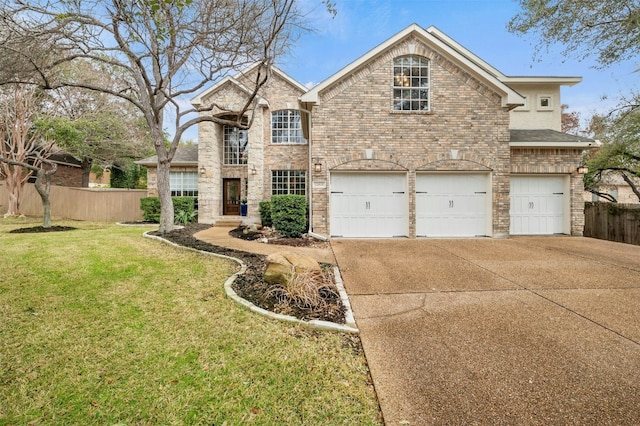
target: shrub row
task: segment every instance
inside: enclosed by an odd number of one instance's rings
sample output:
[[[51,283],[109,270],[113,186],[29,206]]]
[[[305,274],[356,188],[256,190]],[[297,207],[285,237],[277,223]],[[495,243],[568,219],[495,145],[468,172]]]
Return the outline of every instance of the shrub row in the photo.
[[[193,222],[197,220],[197,212],[195,209],[195,197],[172,197],[175,217],[182,222]],[[160,201],[158,197],[145,197],[140,200],[140,206],[143,213],[143,220],[150,222],[159,223],[160,219]]]

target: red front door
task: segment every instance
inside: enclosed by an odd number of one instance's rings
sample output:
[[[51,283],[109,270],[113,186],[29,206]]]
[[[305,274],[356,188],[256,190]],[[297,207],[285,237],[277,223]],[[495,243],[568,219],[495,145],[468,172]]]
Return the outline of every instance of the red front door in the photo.
[[[240,205],[241,187],[241,183],[240,179],[223,179],[223,215],[240,215]]]

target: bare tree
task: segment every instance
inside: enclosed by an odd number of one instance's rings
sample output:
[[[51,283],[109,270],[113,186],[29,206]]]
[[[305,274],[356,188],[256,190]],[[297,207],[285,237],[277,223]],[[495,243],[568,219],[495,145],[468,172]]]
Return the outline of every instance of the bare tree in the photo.
[[[269,77],[269,71],[275,57],[286,49],[300,26],[301,18],[295,6],[295,0],[121,0],[99,1],[30,0],[29,2],[1,0],[1,17],[4,39],[0,41],[0,56],[12,58],[20,72],[0,71],[3,82],[22,82],[37,83],[41,88],[77,87],[109,94],[131,103],[144,115],[158,159],[158,189],[161,205],[160,232],[167,232],[173,228],[174,215],[169,185],[170,165],[180,140],[187,129],[204,121],[218,122],[246,129],[252,123],[244,117],[257,105],[256,96]],[[245,103],[230,110],[227,105],[224,117],[198,113],[211,111],[220,105],[196,108],[182,101],[187,97],[193,96],[207,85],[231,72],[257,63],[256,76]],[[66,78],[59,70],[73,62],[87,61],[118,69],[123,78],[119,86],[98,81]],[[165,120],[173,137],[168,146],[164,144]],[[43,46],[56,54],[38,55]],[[36,56],[23,46],[37,45]]]
[[[39,133],[33,129],[33,124],[36,113],[39,109],[40,99],[34,88],[19,84],[9,87],[1,94],[0,105],[0,175],[4,177],[8,192],[8,210],[4,216],[21,216],[20,207],[23,187],[30,177],[33,169],[27,166],[33,165],[39,146]]]

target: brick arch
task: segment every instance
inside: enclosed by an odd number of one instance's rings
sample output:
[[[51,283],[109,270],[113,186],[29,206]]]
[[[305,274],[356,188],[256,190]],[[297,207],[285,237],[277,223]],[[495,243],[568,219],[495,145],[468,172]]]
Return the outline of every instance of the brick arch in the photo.
[[[353,158],[357,156],[352,156],[349,158],[345,156],[341,158],[333,160],[327,162],[328,169],[333,171],[348,170],[354,170],[365,171],[369,170],[374,171],[408,171],[409,169],[408,165],[391,160],[379,159],[367,159],[363,156],[360,158]]]
[[[431,155],[427,157],[427,161],[416,167],[416,170],[420,171],[435,170],[455,170],[464,171],[468,170],[483,171],[490,171],[495,169],[495,166],[491,160],[471,154],[461,155],[464,158],[451,159],[450,154],[445,154]]]

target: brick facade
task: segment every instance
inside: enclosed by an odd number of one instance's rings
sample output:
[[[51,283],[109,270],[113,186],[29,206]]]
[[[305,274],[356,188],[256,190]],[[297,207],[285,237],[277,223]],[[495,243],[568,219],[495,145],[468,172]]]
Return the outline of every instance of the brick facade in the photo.
[[[568,177],[570,189],[570,233],[581,236],[584,222],[582,176],[575,172],[581,161],[582,148],[565,145],[553,148],[511,146],[512,110],[517,104],[513,102],[523,98],[484,68],[470,66],[473,56],[469,51],[458,57],[420,29],[402,33],[383,48],[376,49],[312,90],[314,98],[306,96],[304,88],[276,69],[262,92],[256,106],[246,117],[251,123],[248,139],[248,165],[227,167],[222,160],[222,125],[202,122],[199,127],[199,165],[207,170],[199,175],[199,217],[202,222],[213,223],[223,217],[222,182],[224,178],[240,178],[249,206],[248,222],[259,220],[258,203],[271,197],[271,174],[273,170],[307,170],[307,193],[309,197],[312,232],[327,236],[331,234],[331,173],[341,171],[380,172],[402,172],[406,177],[408,195],[408,236],[416,238],[416,175],[441,172],[486,173],[490,178],[490,237],[507,237],[510,229],[510,178],[513,174]],[[393,109],[393,60],[406,54],[429,59],[430,111],[397,111]],[[303,145],[281,145],[271,143],[271,113],[283,109],[297,109],[308,115],[310,143]],[[255,68],[224,81],[205,92],[198,100],[203,105],[215,104],[232,110],[242,104],[255,78]],[[223,114],[222,110],[215,109],[208,114]],[[557,89],[559,99],[559,82],[553,82]]]
[[[259,95],[262,100],[254,110],[250,110],[246,118],[251,124],[248,134],[248,152],[246,165],[223,165],[223,126],[216,123],[206,122],[199,125],[199,164],[205,167],[206,173],[199,175],[199,221],[212,224],[223,217],[223,193],[222,184],[224,178],[236,178],[241,180],[242,196],[248,200],[248,215],[245,221],[254,222],[259,220],[259,202],[271,198],[271,171],[276,170],[308,170],[308,145],[273,144],[271,138],[271,112],[285,109],[298,109],[298,99],[305,89],[282,76],[279,72],[274,71],[268,83],[264,85]],[[212,91],[203,97],[203,103],[207,104],[212,102],[230,109],[238,109],[247,98],[247,93],[241,89],[242,86],[251,87],[255,78],[255,71],[250,71]],[[213,115],[223,114],[222,110],[214,109]]]
[[[493,235],[507,235],[509,227],[509,189],[508,180],[510,165],[509,138],[509,112],[501,106],[501,96],[425,45],[410,38],[353,73],[353,77],[321,93],[319,101],[312,114],[313,136],[311,157],[321,158],[325,166],[322,173],[313,173],[313,231],[322,234],[328,234],[330,230],[327,189],[330,183],[330,172],[337,170],[384,171],[402,170],[408,172],[409,194],[415,193],[415,175],[417,171],[471,171],[484,170],[492,173],[493,215]],[[411,52],[431,60],[431,109],[430,113],[416,112],[399,112],[392,109],[392,75],[393,59]],[[410,198],[409,236],[415,237],[415,221],[414,200]],[[366,149],[372,150],[373,159],[366,159]],[[452,150],[457,150],[456,159],[452,159]]]

